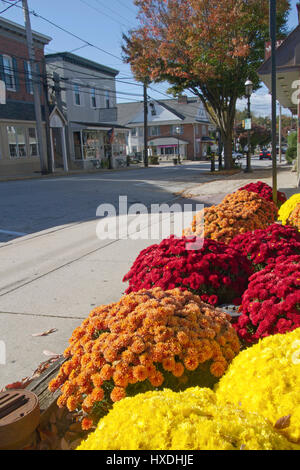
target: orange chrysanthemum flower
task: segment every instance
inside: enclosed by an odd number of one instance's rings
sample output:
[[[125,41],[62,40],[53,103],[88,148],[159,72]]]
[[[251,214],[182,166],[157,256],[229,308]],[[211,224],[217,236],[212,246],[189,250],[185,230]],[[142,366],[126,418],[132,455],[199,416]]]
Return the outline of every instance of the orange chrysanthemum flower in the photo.
[[[84,418],[82,421],[81,426],[82,424],[82,429],[85,430],[90,430],[93,426],[93,421],[92,419]]]
[[[110,397],[111,397],[112,402],[116,402],[121,400],[122,399],[126,397],[126,393],[124,388],[118,387],[114,387],[114,388],[111,393]]]
[[[196,214],[192,222],[191,226],[183,231],[183,235],[187,237],[196,236],[202,238],[210,238],[219,242],[229,243],[236,235],[258,229],[265,229],[277,219],[278,210],[274,203],[261,197],[256,193],[245,190],[241,190],[225,197],[225,199],[218,205],[206,208]]]
[[[91,425],[95,410],[101,410],[105,413],[113,403],[122,399],[128,394],[139,393],[139,383],[141,391],[149,390],[166,386],[184,389],[189,386],[189,379],[194,385],[197,376],[199,386],[212,386],[225,371],[229,363],[239,350],[239,340],[228,315],[220,310],[202,302],[200,298],[190,292],[177,289],[164,292],[160,287],[123,296],[118,303],[100,307],[92,311],[90,315],[72,335],[68,352],[68,361],[62,366],[57,378],[51,381],[49,388],[53,392],[61,387],[62,393],[57,403],[61,407],[67,406],[69,410],[80,409],[87,414],[88,420],[86,426]],[[109,399],[104,391],[111,390]]]
[[[135,378],[139,381],[144,381],[148,376],[147,368],[146,367],[142,365],[139,365],[133,368],[133,374]]]

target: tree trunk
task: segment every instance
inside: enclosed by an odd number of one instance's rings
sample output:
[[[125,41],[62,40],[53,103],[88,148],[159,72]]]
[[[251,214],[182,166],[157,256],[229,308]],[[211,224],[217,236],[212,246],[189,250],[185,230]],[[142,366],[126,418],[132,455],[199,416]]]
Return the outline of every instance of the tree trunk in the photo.
[[[225,170],[229,170],[233,168],[232,147],[232,131],[230,130],[226,132],[222,131],[221,130],[222,139],[224,147],[224,166]]]

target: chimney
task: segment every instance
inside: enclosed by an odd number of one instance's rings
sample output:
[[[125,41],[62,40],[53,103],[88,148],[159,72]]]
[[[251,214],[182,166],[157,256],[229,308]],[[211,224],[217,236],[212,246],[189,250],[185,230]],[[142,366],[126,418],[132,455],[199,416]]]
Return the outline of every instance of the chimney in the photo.
[[[187,104],[188,100],[188,99],[187,95],[178,95],[178,103],[181,104]]]
[[[300,5],[299,1],[296,5],[298,12],[298,22],[300,25]]]

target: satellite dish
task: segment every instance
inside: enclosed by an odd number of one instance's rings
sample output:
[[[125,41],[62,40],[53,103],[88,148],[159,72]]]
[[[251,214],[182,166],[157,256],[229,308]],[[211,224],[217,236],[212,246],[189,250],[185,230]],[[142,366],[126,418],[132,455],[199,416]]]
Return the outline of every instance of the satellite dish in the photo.
[[[3,104],[5,105],[6,103],[6,87],[5,82],[0,80],[0,105]]]

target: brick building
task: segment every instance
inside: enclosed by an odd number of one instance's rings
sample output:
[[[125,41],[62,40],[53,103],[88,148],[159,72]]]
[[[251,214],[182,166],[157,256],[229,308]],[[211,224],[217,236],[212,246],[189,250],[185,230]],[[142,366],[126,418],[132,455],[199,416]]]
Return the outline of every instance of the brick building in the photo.
[[[40,170],[40,163],[38,151],[33,92],[32,80],[38,80],[40,85],[41,99],[42,104],[44,103],[42,78],[44,63],[44,47],[50,42],[52,38],[33,31],[33,36],[37,65],[36,70],[31,70],[26,42],[26,35],[24,27],[6,19],[0,17],[0,80],[5,82],[6,92],[6,104],[0,104],[0,175],[13,175],[30,173]],[[43,116],[44,110],[42,105]]]
[[[183,159],[196,160],[206,159],[209,132],[213,128],[202,103],[196,98],[190,98],[182,94],[178,99],[156,100],[151,100],[148,105],[148,135],[149,155],[157,155],[160,159],[167,160],[173,157],[179,153]],[[129,154],[136,154],[141,155],[144,147],[144,107],[143,102],[118,104],[118,120],[119,124],[130,128],[128,139],[127,150]]]

